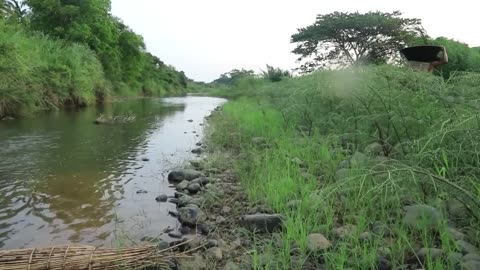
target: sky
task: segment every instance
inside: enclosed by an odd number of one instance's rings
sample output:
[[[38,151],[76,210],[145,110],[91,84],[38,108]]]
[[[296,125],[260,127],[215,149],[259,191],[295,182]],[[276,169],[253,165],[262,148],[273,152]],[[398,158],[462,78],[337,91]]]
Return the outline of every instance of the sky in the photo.
[[[235,68],[244,68],[259,71],[265,69],[266,64],[285,69],[292,69],[300,66],[296,62],[297,56],[291,53],[295,45],[290,43],[290,38],[298,29],[312,24],[317,14],[325,14],[337,11],[361,12],[376,11],[390,12],[396,10],[402,11],[405,17],[420,18],[428,34],[433,37],[444,36],[466,43],[473,47],[480,46],[480,37],[477,27],[480,21],[477,5],[474,0],[457,0],[448,4],[438,0],[323,0],[151,0],[112,0],[112,13],[121,19],[137,33],[143,36],[148,50],[166,63],[184,71],[188,77],[198,81],[208,82]]]

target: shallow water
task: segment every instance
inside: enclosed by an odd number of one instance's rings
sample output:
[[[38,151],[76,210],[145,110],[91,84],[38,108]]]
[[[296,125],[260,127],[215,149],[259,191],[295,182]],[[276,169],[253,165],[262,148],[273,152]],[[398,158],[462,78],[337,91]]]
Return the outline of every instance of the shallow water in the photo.
[[[114,246],[123,241],[138,241],[144,236],[168,238],[161,234],[167,227],[178,229],[180,225],[176,219],[168,215],[168,210],[175,210],[175,205],[168,203],[157,203],[154,198],[162,193],[173,195],[174,189],[167,181],[168,171],[195,157],[191,151],[202,138],[204,117],[226,100],[218,98],[189,96],[180,98],[142,99],[117,102],[101,108],[92,107],[80,110],[51,112],[25,119],[0,121],[0,248],[7,249],[43,246],[72,243],[80,243],[99,246]],[[105,125],[94,125],[93,120],[102,113],[106,115],[136,114],[136,121],[127,124]],[[140,189],[149,193],[137,194]]]

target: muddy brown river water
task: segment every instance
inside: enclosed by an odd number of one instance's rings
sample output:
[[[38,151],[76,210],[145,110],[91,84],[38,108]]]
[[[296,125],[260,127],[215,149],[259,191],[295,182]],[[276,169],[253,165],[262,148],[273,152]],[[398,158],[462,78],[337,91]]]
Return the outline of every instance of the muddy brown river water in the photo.
[[[162,193],[173,195],[174,189],[167,181],[168,171],[183,164],[196,156],[190,152],[203,137],[203,119],[216,107],[224,103],[224,99],[207,97],[187,96],[188,97],[139,99],[112,103],[101,108],[92,107],[80,110],[69,110],[46,113],[23,119],[0,121],[0,249],[8,249],[33,247],[72,243],[79,243],[100,246],[114,246],[124,241],[138,241],[145,236],[157,237],[167,228],[179,229],[179,222],[168,214],[168,210],[175,211],[175,204],[155,202],[155,197]],[[100,114],[110,115],[133,114],[137,119],[132,123],[109,125],[94,125],[93,120]],[[137,193],[144,190],[148,193]]]

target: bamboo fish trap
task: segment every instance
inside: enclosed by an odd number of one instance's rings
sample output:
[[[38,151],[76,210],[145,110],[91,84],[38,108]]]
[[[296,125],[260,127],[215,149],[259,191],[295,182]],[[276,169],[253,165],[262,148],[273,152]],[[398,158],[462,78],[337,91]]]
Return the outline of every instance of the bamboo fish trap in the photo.
[[[44,248],[10,250],[0,251],[0,270],[65,270],[69,269],[82,270],[105,269],[135,269],[155,265],[161,269],[167,268],[167,264],[165,260],[169,257],[166,253],[162,256],[163,251],[157,251],[156,246],[152,245],[120,249],[98,248],[90,246],[80,245],[69,245]]]

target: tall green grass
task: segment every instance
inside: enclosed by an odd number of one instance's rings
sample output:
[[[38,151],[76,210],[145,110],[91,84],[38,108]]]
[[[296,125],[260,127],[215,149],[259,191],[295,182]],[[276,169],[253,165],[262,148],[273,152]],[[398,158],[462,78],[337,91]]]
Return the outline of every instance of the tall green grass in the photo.
[[[419,248],[442,248],[446,253],[459,251],[448,231],[449,226],[460,227],[474,245],[480,246],[480,223],[478,218],[480,198],[480,154],[480,131],[477,101],[480,96],[480,75],[473,73],[459,75],[447,81],[435,76],[392,67],[378,67],[340,71],[325,71],[276,83],[250,81],[230,90],[246,97],[225,104],[223,113],[215,118],[210,140],[217,145],[242,157],[238,160],[236,169],[252,203],[266,204],[288,217],[280,244],[263,239],[257,247],[256,253],[270,257],[267,264],[256,263],[255,269],[301,269],[303,262],[307,261],[325,265],[329,269],[377,269],[380,256],[387,258],[397,268],[416,256]],[[424,224],[415,229],[409,228],[402,222],[405,206],[414,204],[429,204],[440,210],[446,218],[436,231]],[[311,233],[322,233],[333,242],[333,248],[323,253],[308,252],[306,238]],[[453,269],[455,262],[448,260],[447,256],[432,258],[429,254],[423,263],[425,269]],[[447,209],[453,199],[465,209],[459,216],[454,216]],[[354,226],[349,235],[341,238],[333,231],[343,225]],[[266,139],[266,145],[257,145],[251,141],[255,136]],[[372,237],[362,240],[360,234],[368,231]],[[389,227],[387,234],[379,230],[379,226]],[[298,247],[296,256],[291,251],[293,247]],[[293,200],[300,202],[292,205]]]
[[[55,108],[65,105],[72,105],[83,106],[94,102],[97,97],[105,96],[108,91],[108,84],[104,78],[102,66],[93,52],[84,46],[77,44],[66,44],[61,41],[55,40],[36,34],[26,32],[18,27],[7,25],[0,21],[0,117],[6,115],[14,115],[32,110]]]

